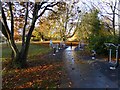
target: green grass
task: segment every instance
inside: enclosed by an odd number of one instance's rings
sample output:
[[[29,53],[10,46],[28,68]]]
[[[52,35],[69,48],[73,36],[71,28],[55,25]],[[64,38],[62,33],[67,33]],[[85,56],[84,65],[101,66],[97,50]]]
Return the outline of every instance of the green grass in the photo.
[[[28,55],[28,58],[32,58],[32,57],[40,55],[45,54],[51,51],[51,48],[50,50],[49,46],[37,44],[30,44]],[[11,50],[10,46],[9,46],[5,44],[3,44],[2,47],[2,60],[4,61],[6,59],[10,59],[11,55]],[[21,47],[21,44],[17,44],[17,46],[19,49],[20,51]]]
[[[10,58],[11,53],[11,49],[8,45],[4,44],[2,46],[2,58]]]
[[[41,45],[35,44],[31,44],[29,50],[29,52],[28,57],[32,57],[33,56],[45,54],[49,52],[50,51],[52,50],[48,47],[50,46]]]

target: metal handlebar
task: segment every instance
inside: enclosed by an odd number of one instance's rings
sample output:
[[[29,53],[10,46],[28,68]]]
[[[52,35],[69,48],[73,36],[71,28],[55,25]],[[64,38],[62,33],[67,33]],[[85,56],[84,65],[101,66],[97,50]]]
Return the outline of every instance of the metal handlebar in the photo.
[[[106,47],[113,46],[117,48],[120,46],[120,44],[116,45],[112,43],[104,43]]]
[[[118,52],[118,51],[120,44],[114,45],[116,44],[110,43],[104,43],[106,47],[109,47],[109,58],[108,61],[109,59],[109,63],[113,65],[110,65],[110,69],[114,69],[119,65]],[[112,48],[110,48],[112,46],[114,46],[116,49],[116,62],[114,64],[112,61]]]

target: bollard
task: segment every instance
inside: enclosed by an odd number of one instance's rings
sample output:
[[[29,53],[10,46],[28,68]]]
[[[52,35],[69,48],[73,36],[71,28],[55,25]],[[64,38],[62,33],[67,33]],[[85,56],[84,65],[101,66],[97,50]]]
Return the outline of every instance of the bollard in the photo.
[[[71,49],[72,47],[72,42],[71,44]]]

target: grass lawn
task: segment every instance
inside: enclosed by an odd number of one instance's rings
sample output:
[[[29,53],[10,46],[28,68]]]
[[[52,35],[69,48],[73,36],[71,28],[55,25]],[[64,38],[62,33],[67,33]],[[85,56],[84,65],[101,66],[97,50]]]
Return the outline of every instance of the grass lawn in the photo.
[[[39,55],[45,54],[51,51],[51,50],[48,45],[35,44],[31,44],[29,49],[28,58],[28,59],[34,56]],[[10,58],[11,56],[11,49],[8,45],[4,44],[2,46],[2,58],[3,60],[7,58]],[[21,44],[17,44],[17,47],[20,49],[21,48]]]
[[[2,70],[2,78],[3,76],[2,85],[3,89],[10,88],[8,89],[17,88],[15,89],[20,88],[56,88],[60,87],[60,85],[63,79],[67,79],[67,75],[65,70],[64,68],[64,64],[62,60],[61,61],[51,60],[50,60],[45,56],[52,51],[49,47],[48,45],[35,44],[31,44],[29,49],[28,60],[28,64],[29,64],[28,68],[23,69],[19,69],[7,68],[4,70]],[[8,62],[10,58],[11,50],[7,45],[3,45],[2,48],[3,68],[7,65],[9,64],[9,62]],[[20,44],[16,45],[19,47],[20,47]],[[6,65],[4,65],[5,63]],[[67,82],[69,82],[68,80]],[[44,58],[45,57],[47,58]]]

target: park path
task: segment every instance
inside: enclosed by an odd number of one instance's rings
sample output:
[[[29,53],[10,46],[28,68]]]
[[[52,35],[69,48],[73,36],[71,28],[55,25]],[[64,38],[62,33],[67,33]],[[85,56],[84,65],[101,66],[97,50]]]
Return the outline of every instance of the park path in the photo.
[[[75,49],[77,48],[75,47],[69,47],[63,51],[64,62],[69,76],[72,82],[73,83],[72,88],[118,88],[118,71],[116,70],[109,70],[109,67],[108,67],[106,62],[100,59],[94,60],[90,60],[92,59],[88,56],[86,56],[84,55],[84,49],[83,51],[81,49],[81,52],[83,52],[80,56]]]

